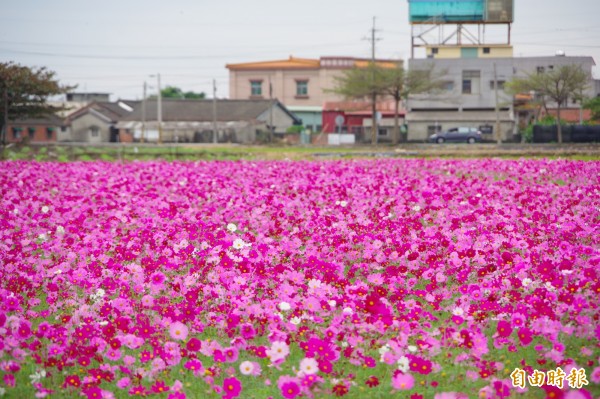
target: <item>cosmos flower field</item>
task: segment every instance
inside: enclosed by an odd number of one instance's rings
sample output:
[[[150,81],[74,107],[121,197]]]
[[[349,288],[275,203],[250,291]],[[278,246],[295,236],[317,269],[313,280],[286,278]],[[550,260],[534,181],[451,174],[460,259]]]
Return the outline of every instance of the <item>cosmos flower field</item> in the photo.
[[[0,395],[11,398],[124,398],[140,396],[155,398],[414,398],[596,398],[600,396],[600,162],[557,160],[406,160],[151,162],[112,163],[104,162],[61,163],[3,162],[0,167]],[[521,386],[515,385],[515,368],[530,376],[561,370],[567,376],[586,375],[585,382],[530,379]]]

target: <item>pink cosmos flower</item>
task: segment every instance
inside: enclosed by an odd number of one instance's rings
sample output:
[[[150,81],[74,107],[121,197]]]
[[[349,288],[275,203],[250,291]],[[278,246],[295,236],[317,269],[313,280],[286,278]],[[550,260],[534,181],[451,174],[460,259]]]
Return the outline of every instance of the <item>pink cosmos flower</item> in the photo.
[[[243,361],[240,365],[239,367],[240,371],[243,375],[249,375],[251,374],[253,370],[253,366],[252,362],[248,361]]]
[[[318,363],[316,359],[312,358],[304,358],[300,363],[300,369],[305,375],[309,375],[316,374],[319,370]]]
[[[187,338],[188,334],[188,327],[184,324],[180,322],[173,322],[169,327],[169,333],[172,339],[179,340],[184,340]]]
[[[465,393],[453,392],[441,392],[443,393],[439,393],[435,394],[434,399],[469,399],[468,395],[464,394]]]
[[[267,355],[271,361],[271,362],[275,362],[279,360],[283,360],[289,353],[289,346],[285,342],[277,341],[273,342],[271,348],[266,351]]]
[[[123,389],[127,387],[131,384],[131,380],[127,377],[124,377],[119,380],[116,385],[117,385],[118,388]]]
[[[399,390],[411,390],[414,386],[414,377],[410,374],[405,374],[398,372],[392,379],[392,388]]]

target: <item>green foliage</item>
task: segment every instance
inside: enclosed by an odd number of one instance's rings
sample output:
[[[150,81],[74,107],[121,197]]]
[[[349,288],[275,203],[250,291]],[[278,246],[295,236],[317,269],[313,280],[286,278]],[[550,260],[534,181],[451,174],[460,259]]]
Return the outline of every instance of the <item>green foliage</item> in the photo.
[[[589,77],[587,73],[578,65],[565,65],[555,69],[542,73],[529,74],[523,78],[516,78],[510,81],[505,84],[505,90],[509,93],[513,94],[526,93],[533,93],[544,103],[549,100],[555,103],[557,107],[557,113],[560,117],[560,110],[567,103],[570,98],[582,99],[582,94],[587,88]],[[561,125],[558,123],[558,142],[562,144],[562,134]]]
[[[204,92],[196,93],[198,92],[188,91],[184,92],[183,90],[177,87],[173,86],[167,86],[161,90],[161,96],[164,98],[192,99],[204,99],[206,96]],[[151,99],[156,99],[156,95],[148,97]]]
[[[344,72],[343,76],[335,78],[335,88],[331,91],[347,98],[390,97],[395,100],[395,118],[394,143],[397,143],[400,133],[398,118],[399,103],[403,99],[407,99],[409,95],[432,92],[441,88],[443,84],[440,74],[435,73],[433,68],[418,70],[406,70],[400,61],[392,68],[382,66],[376,63],[371,63],[365,68],[355,67]]]
[[[3,128],[5,115],[10,120],[14,120],[27,117],[42,117],[63,109],[59,107],[54,107],[47,104],[47,97],[54,95],[61,94],[73,89],[75,87],[61,86],[55,78],[55,73],[46,69],[45,67],[37,68],[32,68],[20,65],[13,62],[0,62],[0,129]],[[3,136],[1,141],[5,142],[5,136]]]
[[[589,99],[583,103],[584,110],[585,109],[591,110],[592,114],[591,119],[596,121],[600,121],[600,97],[594,97],[596,98]]]
[[[304,127],[300,125],[294,125],[287,128],[286,133],[300,133],[303,131]]]

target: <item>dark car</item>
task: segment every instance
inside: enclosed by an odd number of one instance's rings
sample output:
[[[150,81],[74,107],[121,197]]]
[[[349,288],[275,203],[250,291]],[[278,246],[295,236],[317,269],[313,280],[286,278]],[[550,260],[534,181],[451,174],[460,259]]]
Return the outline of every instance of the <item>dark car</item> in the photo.
[[[475,128],[465,127],[459,127],[457,128],[452,128],[444,132],[434,134],[429,137],[429,142],[437,143],[452,142],[465,142],[470,144],[478,142],[481,142],[481,131]]]

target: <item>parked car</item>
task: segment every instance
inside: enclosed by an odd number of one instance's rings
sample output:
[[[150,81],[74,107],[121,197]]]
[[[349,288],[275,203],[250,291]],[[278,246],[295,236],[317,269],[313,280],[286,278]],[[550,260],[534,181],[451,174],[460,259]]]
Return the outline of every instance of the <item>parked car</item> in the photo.
[[[429,142],[437,143],[452,142],[465,142],[471,144],[477,142],[481,142],[481,132],[477,128],[465,127],[458,127],[456,128],[452,128],[446,131],[434,134],[429,137]]]

